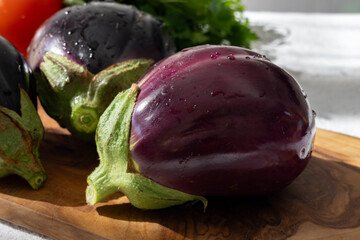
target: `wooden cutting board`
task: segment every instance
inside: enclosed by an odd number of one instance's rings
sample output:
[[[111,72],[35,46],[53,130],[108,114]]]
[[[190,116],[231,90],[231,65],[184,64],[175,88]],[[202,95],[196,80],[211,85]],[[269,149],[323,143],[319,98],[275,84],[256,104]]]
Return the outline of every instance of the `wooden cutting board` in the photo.
[[[139,210],[131,206],[126,198],[120,193],[92,207],[86,205],[85,199],[86,177],[98,164],[95,146],[77,142],[65,131],[59,128],[55,122],[47,117],[40,108],[40,113],[46,129],[45,139],[41,149],[41,157],[49,177],[45,187],[38,191],[32,191],[25,181],[16,176],[10,176],[0,180],[0,218],[45,235],[55,239],[148,239],[152,240],[203,239],[313,239],[360,239],[360,139],[318,129],[315,142],[313,157],[305,170],[292,184],[282,191],[272,195],[254,198],[235,197],[221,198],[209,198],[209,204],[205,213],[201,204],[191,206],[185,205],[162,210],[148,211]]]

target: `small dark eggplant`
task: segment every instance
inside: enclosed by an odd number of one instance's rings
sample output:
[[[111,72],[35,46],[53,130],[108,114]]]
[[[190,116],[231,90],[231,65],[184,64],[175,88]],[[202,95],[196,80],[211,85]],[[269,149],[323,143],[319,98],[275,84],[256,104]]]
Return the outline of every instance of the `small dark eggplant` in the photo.
[[[101,117],[96,137],[98,152],[101,160],[100,165],[88,178],[87,202],[92,205],[102,198],[118,190],[122,191],[134,206],[147,209],[167,207],[191,200],[202,200],[206,205],[206,200],[199,196],[254,195],[268,194],[280,190],[289,184],[303,171],[311,156],[315,131],[315,116],[302,89],[296,80],[285,71],[257,53],[240,47],[207,45],[186,49],[158,63],[143,76],[139,82],[130,89],[118,95]]]
[[[10,42],[0,36],[0,133],[0,177],[4,177],[11,174],[16,174],[26,179],[33,189],[38,189],[43,185],[47,178],[44,170],[39,158],[39,147],[43,138],[43,127],[36,110],[36,99],[34,82],[32,78],[32,73],[25,59]]]
[[[141,12],[129,5],[105,2],[94,2],[92,3],[66,8],[59,12],[49,19],[39,28],[30,45],[28,54],[29,58],[29,63],[38,79],[38,94],[44,108],[48,114],[62,125],[70,130],[75,136],[85,140],[93,140],[99,117],[117,93],[130,87],[132,83],[137,81],[146,70],[155,62],[175,52],[170,39],[162,32],[162,22],[148,14]]]

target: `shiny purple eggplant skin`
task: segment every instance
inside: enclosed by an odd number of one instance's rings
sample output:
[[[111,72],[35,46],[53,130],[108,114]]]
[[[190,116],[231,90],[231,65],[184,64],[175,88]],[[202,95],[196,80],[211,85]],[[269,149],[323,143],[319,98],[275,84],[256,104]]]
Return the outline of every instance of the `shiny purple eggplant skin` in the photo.
[[[0,35],[0,106],[13,110],[21,116],[20,101],[20,87],[22,87],[27,93],[35,105],[36,105],[35,83],[32,77],[32,73],[28,64],[22,54],[7,40]]]
[[[192,194],[203,195],[251,195],[264,194],[276,191],[288,185],[302,172],[310,159],[315,131],[315,116],[303,91],[296,80],[279,67],[275,65],[263,56],[249,50],[237,47],[204,45],[184,50],[158,63],[139,81],[140,91],[132,117],[131,136],[131,155],[142,175],[164,186]]]
[[[162,31],[162,23],[158,20],[150,15],[139,11],[135,8],[129,5],[106,2],[94,2],[88,4],[69,7],[58,12],[44,23],[38,30],[31,43],[28,51],[30,65],[34,69],[38,68],[43,58],[44,54],[48,51],[54,52],[65,56],[79,64],[85,65],[90,72],[95,74],[108,67],[114,64],[128,60],[142,58],[152,59],[157,61],[175,52],[169,38]]]

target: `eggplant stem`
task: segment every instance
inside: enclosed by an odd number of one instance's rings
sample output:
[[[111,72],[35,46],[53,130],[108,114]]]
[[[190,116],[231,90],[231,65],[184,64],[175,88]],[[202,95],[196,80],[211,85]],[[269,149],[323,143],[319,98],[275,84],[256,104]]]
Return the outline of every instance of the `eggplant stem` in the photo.
[[[44,171],[41,171],[34,173],[30,179],[29,178],[28,182],[32,188],[36,190],[40,188],[46,182],[47,178],[47,176]]]
[[[87,180],[88,186],[86,189],[86,200],[88,204],[89,205],[93,205],[100,201],[102,199],[107,197],[114,193],[118,190],[117,188],[111,180],[113,179],[108,177],[107,170],[106,171],[107,166],[104,165],[106,164],[100,164],[100,166],[89,176]]]
[[[83,106],[82,106],[75,108],[72,112],[71,117],[72,123],[75,129],[80,132],[87,133],[91,133],[95,132],[100,116],[97,110],[94,108]]]
[[[109,105],[108,109],[103,114],[100,119],[99,126],[102,126],[100,132],[97,128],[96,135],[97,149],[100,159],[100,165],[88,176],[87,181],[89,185],[86,191],[86,198],[89,205],[93,205],[103,198],[117,191],[118,191],[122,176],[126,171],[126,158],[128,155],[128,144],[130,124],[131,117],[138,91],[138,87],[134,84],[131,88],[126,91],[120,93],[116,96],[114,101]],[[117,147],[115,143],[120,144],[121,147]],[[113,149],[110,152],[109,149]]]

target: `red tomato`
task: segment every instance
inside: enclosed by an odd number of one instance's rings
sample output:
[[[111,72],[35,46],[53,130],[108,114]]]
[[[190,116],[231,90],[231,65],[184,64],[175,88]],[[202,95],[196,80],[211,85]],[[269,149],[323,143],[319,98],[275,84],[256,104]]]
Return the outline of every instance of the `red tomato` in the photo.
[[[0,0],[0,34],[8,40],[26,57],[26,50],[34,34],[37,29],[45,20],[51,16],[56,12],[62,8],[62,0]]]

